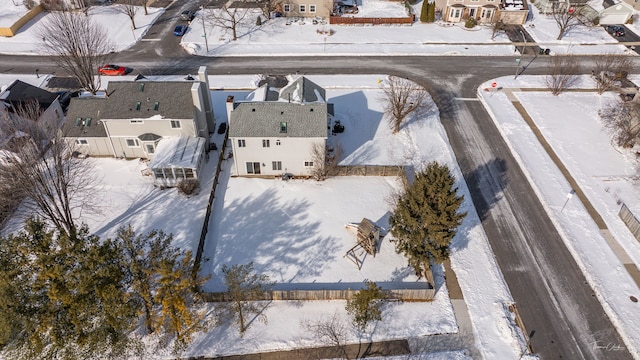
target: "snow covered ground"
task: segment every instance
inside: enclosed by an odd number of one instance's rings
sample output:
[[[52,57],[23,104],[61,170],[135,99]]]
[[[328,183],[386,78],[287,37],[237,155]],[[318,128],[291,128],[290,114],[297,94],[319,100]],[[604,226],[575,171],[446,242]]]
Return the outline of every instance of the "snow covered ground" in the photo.
[[[136,29],[132,29],[131,22],[128,16],[121,12],[114,6],[95,6],[90,8],[88,13],[92,20],[106,31],[114,52],[118,52],[129,48],[142,38],[159,16],[164,12],[164,8],[148,8],[148,15],[145,16],[143,7],[138,7],[135,17]],[[47,12],[42,12],[26,24],[12,37],[0,37],[0,53],[5,54],[32,55],[38,55],[42,53],[41,38],[37,35],[51,14]],[[1,0],[0,5],[0,26],[9,26],[28,11],[21,1]],[[14,1],[20,5],[14,5]]]
[[[517,88],[545,87],[543,77],[523,76],[514,81],[510,76],[496,80],[503,88],[516,88],[514,94],[523,105],[555,152],[560,158],[603,219],[612,235],[635,264],[640,264],[640,244],[630,232],[618,216],[621,204],[625,203],[636,216],[640,215],[640,199],[636,177],[638,160],[634,152],[614,147],[598,115],[598,111],[617,96],[612,93],[563,93],[556,97],[547,92],[518,92]],[[638,288],[603,237],[577,196],[568,201],[567,195],[571,187],[542,147],[531,130],[508,100],[504,91],[492,92],[479,91],[480,95],[487,105],[495,121],[529,178],[567,245],[585,274],[600,301],[625,340],[625,344],[636,358],[640,356],[640,313],[637,303],[630,301],[630,296],[638,297]],[[593,88],[591,77],[584,77],[576,87],[583,88]]]

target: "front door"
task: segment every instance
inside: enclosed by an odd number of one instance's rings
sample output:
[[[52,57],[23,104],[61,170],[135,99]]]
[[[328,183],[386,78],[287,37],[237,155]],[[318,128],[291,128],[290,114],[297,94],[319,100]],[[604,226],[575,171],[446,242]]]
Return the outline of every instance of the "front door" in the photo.
[[[469,17],[474,18],[475,18],[476,14],[476,8],[469,8]]]

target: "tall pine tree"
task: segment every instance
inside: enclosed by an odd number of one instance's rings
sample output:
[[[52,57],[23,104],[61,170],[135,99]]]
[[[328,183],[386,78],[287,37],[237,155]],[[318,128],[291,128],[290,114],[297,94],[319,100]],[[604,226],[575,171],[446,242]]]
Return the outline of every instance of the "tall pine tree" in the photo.
[[[430,261],[441,263],[449,257],[449,246],[458,228],[467,213],[458,212],[464,196],[458,196],[454,177],[446,166],[431,162],[424,170],[416,175],[413,182],[397,200],[396,207],[390,217],[390,226],[397,252],[404,255],[419,277],[423,276],[425,271],[429,268]]]

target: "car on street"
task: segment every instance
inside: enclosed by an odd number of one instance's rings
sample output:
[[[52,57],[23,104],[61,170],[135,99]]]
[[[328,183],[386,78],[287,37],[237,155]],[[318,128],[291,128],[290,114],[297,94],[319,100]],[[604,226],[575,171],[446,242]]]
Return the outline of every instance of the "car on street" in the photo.
[[[621,37],[625,36],[625,31],[624,27],[616,25],[609,25],[611,26],[607,26],[607,31],[611,34],[616,37]]]
[[[174,31],[174,35],[177,36],[183,36],[186,32],[188,28],[188,26],[186,25],[179,25],[175,27]]]
[[[188,21],[192,21],[195,17],[195,11],[193,10],[184,10],[180,15],[181,20]]]
[[[118,76],[125,75],[127,71],[128,70],[124,67],[112,64],[106,64],[104,65],[99,67],[98,70],[98,74],[101,75],[114,76]]]

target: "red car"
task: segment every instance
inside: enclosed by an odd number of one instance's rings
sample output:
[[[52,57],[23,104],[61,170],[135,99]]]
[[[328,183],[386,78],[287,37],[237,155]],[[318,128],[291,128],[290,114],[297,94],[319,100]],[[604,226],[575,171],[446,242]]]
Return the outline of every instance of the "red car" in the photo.
[[[127,68],[116,65],[110,64],[106,64],[98,68],[98,71],[99,75],[118,76],[125,75],[126,73],[126,69]]]

